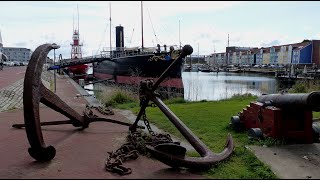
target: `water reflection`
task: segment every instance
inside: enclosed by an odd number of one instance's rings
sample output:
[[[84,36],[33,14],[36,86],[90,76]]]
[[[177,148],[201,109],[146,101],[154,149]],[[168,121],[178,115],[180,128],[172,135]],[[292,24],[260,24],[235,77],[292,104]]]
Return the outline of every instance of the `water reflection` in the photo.
[[[183,72],[182,76],[184,87],[184,99],[190,101],[210,100],[214,100],[227,99],[231,97],[235,94],[241,94],[250,93],[259,96],[264,93],[270,94],[271,93],[277,93],[278,86],[276,81],[273,76],[268,76],[260,74],[246,73],[241,73],[221,72],[217,73],[213,72],[209,73],[197,72]],[[95,89],[99,88],[91,84],[85,86],[85,89]],[[88,69],[88,74],[92,74],[92,68]],[[87,91],[91,94],[94,94],[93,91]]]
[[[226,99],[231,97],[235,94],[241,94],[250,93],[258,96],[264,93],[277,93],[277,84],[275,78],[271,76],[267,76],[263,75],[246,73],[235,73],[223,72],[215,73],[189,72],[185,72],[182,74],[184,86],[184,99],[190,101],[211,100],[215,100]]]

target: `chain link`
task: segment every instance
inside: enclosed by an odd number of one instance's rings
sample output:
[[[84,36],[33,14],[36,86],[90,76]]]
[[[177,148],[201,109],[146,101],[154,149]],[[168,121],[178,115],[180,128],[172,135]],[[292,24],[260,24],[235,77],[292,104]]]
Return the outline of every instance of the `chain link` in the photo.
[[[142,116],[142,120],[143,118],[144,123],[152,137],[156,136],[155,135],[154,131],[152,130],[149,122],[146,116],[145,110],[144,109]]]
[[[108,152],[109,155],[106,161],[105,165],[105,169],[110,172],[118,173],[120,175],[126,175],[131,173],[132,172],[131,168],[129,168],[122,166],[123,162],[129,159],[136,159],[138,158],[138,154],[146,155],[147,153],[146,145],[148,145],[155,146],[164,143],[173,143],[173,141],[170,136],[169,134],[155,134],[152,130],[149,123],[144,110],[142,117],[146,126],[148,129],[150,135],[144,133],[140,130],[141,131],[131,132],[129,130],[129,134],[127,137],[127,142],[114,152]]]
[[[86,109],[89,109],[93,114],[92,109],[95,109],[100,113],[104,115],[114,115],[114,113],[112,109],[108,107],[102,106],[104,107],[98,106],[92,106],[91,104],[91,106],[87,104],[86,107]],[[99,116],[94,115],[97,117]]]

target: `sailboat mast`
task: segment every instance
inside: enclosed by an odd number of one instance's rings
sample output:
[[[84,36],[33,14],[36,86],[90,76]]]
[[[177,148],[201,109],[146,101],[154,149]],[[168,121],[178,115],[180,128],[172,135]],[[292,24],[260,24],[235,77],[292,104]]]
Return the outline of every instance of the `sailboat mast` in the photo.
[[[143,33],[143,3],[141,0],[141,25],[142,39],[142,52],[144,48],[144,44]]]

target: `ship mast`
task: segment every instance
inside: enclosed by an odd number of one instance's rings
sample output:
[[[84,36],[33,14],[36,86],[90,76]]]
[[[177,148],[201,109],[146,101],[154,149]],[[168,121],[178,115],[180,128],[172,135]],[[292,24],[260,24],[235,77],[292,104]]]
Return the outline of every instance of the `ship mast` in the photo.
[[[79,15],[78,4],[77,7],[77,15],[78,21],[76,29],[74,26],[74,18],[73,21],[73,33],[72,40],[73,38],[73,43],[69,44],[72,46],[71,53],[71,59],[82,58],[82,54],[81,49],[82,44],[79,43],[80,40],[79,35],[80,37],[79,32]]]
[[[180,19],[179,21],[179,49],[181,49],[181,45],[180,36]]]
[[[111,55],[112,50],[111,37],[111,1],[109,4],[110,18],[109,17],[110,23],[110,57]]]
[[[144,44],[143,33],[143,4],[141,0],[141,25],[142,39],[142,52],[144,48]]]

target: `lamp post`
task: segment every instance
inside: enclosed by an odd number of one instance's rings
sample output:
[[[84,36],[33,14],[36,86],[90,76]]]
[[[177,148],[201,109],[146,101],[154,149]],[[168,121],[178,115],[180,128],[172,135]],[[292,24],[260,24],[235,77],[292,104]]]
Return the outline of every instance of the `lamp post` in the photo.
[[[55,53],[55,49],[61,48],[60,47],[60,46],[54,43],[52,45],[54,46],[52,46],[54,50],[54,57],[53,62],[55,67],[55,60],[56,58]],[[54,93],[56,93],[56,71],[54,68]]]

